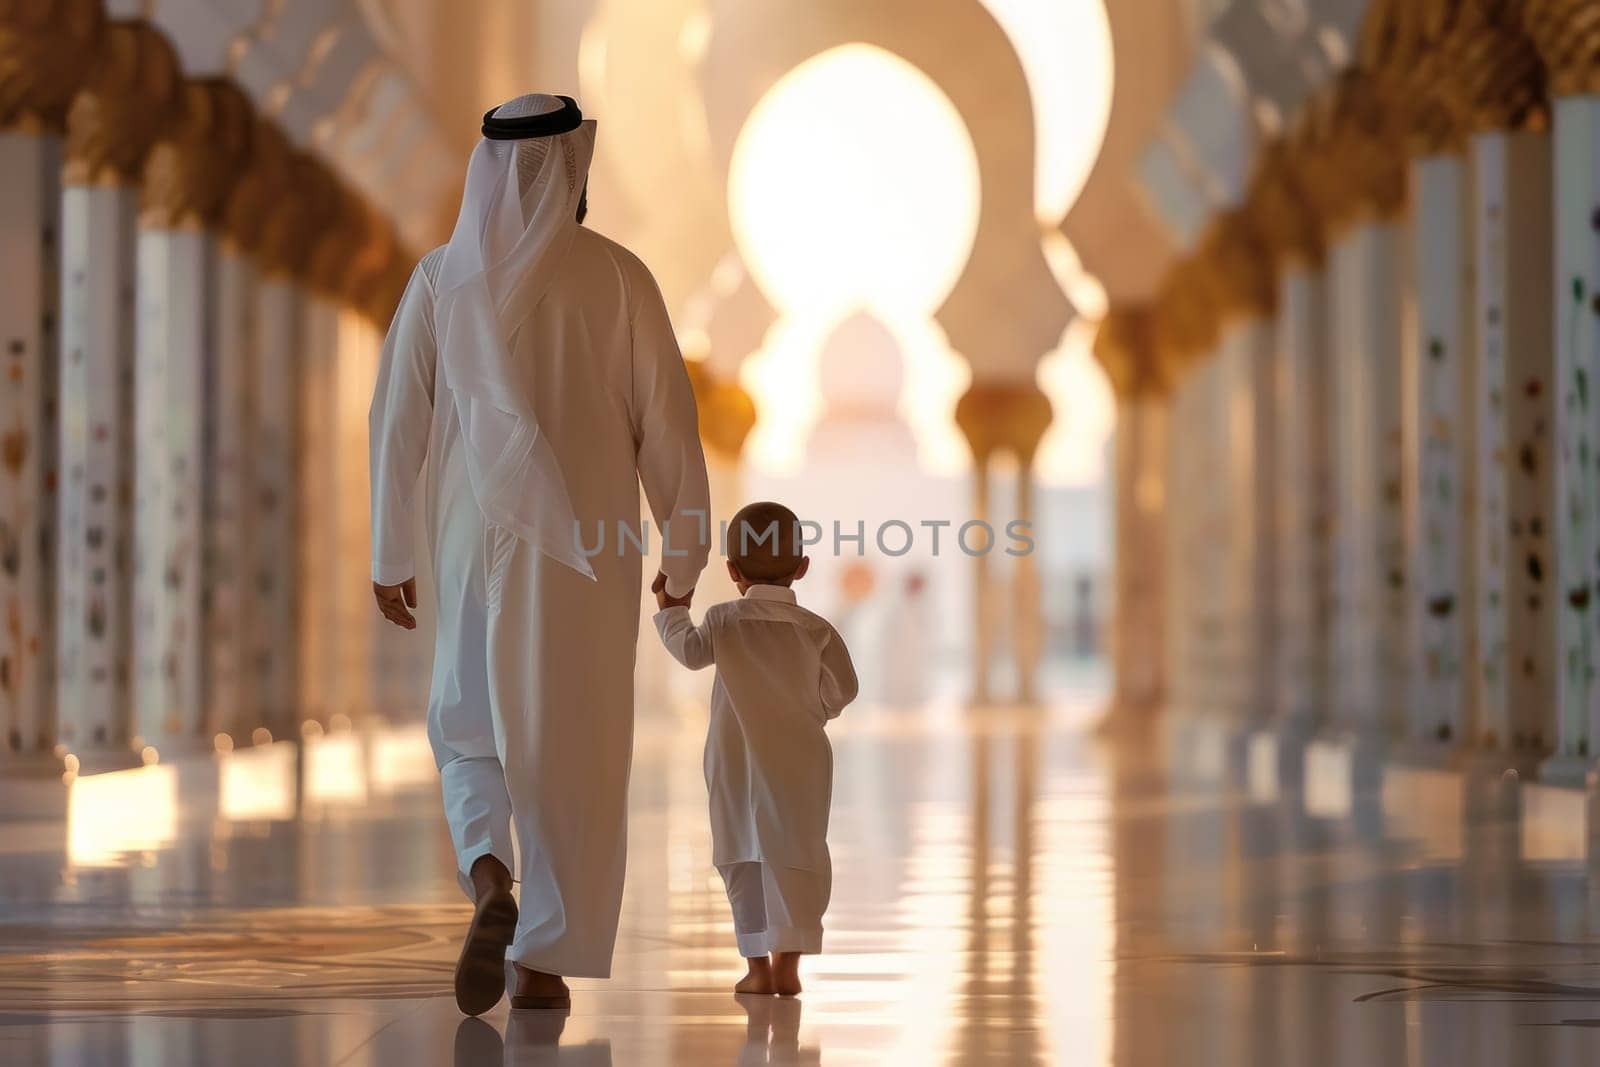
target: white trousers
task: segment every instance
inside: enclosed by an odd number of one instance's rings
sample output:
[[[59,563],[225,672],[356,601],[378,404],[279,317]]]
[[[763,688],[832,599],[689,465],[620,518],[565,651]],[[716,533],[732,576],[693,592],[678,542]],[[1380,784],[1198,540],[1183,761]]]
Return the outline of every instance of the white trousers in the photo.
[[[443,752],[439,767],[445,813],[458,863],[458,881],[470,900],[475,895],[469,872],[476,861],[486,855],[494,855],[512,874],[517,870],[513,844],[511,804],[501,763],[496,757],[472,757]]]
[[[717,867],[724,881],[732,911],[736,943],[742,957],[752,958],[780,952],[820,953],[822,940],[822,913],[827,903],[825,894],[814,872],[759,862],[737,862]]]

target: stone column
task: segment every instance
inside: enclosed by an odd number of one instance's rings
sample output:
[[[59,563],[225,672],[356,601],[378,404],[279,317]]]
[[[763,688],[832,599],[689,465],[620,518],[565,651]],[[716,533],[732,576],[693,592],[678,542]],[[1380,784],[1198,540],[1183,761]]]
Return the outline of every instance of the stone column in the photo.
[[[258,125],[255,146],[263,165],[242,185],[229,209],[234,229],[254,251],[259,265],[252,385],[253,440],[251,466],[253,527],[246,570],[253,621],[246,633],[248,669],[262,740],[295,737],[300,719],[301,581],[300,500],[301,376],[307,353],[307,297],[302,284],[317,219],[308,201],[289,195],[291,189],[308,187],[315,164],[307,157],[287,154],[281,161],[272,158],[276,146]],[[257,211],[251,187],[257,187],[267,206]]]
[[[208,611],[208,561],[218,485],[236,476],[224,441],[207,440],[220,424],[211,408],[218,388],[238,390],[237,371],[219,373],[237,353],[218,354],[220,259],[216,230],[222,220],[230,187],[247,155],[252,111],[242,91],[222,79],[197,79],[182,84],[179,118],[151,152],[145,171],[138,241],[138,313],[136,359],[136,459],[134,519],[136,726],[147,742],[181,750],[209,747],[215,724],[208,713],[208,654],[214,643],[220,645],[229,671],[237,649],[236,621]],[[233,305],[244,298],[234,277]],[[236,321],[227,330],[237,339]]]
[[[1411,501],[1409,532],[1414,661],[1407,731],[1414,740],[1450,743],[1462,738],[1467,691],[1463,679],[1472,659],[1466,625],[1472,587],[1468,533],[1473,390],[1470,386],[1472,264],[1469,231],[1467,165],[1458,154],[1432,154],[1412,162],[1410,177],[1414,210],[1413,245],[1408,265],[1416,313],[1408,319],[1406,366],[1410,382],[1412,433],[1408,434],[1407,498]]]
[[[1194,522],[1194,495],[1177,487],[1189,485],[1185,479],[1187,460],[1193,455],[1194,439],[1192,434],[1194,390],[1189,380],[1176,380],[1173,385],[1167,448],[1161,458],[1166,487],[1167,533],[1161,561],[1166,578],[1166,616],[1163,627],[1165,640],[1168,707],[1182,715],[1194,709],[1194,680],[1191,666],[1196,633],[1189,624],[1194,612],[1191,569],[1188,565]]]
[[[994,638],[998,612],[1004,608],[1011,613],[1011,652],[1017,678],[1015,700],[1029,705],[1037,699],[1037,674],[1042,654],[1043,634],[1036,559],[1030,551],[1011,556],[1010,598],[1007,604],[1000,603],[995,563],[1011,542],[1005,529],[1011,522],[1033,524],[1033,463],[1038,444],[1053,418],[1049,402],[1031,383],[975,382],[958,402],[955,419],[968,441],[974,457],[974,512],[970,521],[988,521],[995,534],[989,550],[975,557],[974,702],[983,703],[991,699],[989,668],[997,651]],[[990,464],[1000,452],[1009,452],[1017,459],[1017,494],[1010,514],[990,515]],[[1035,527],[1031,531],[1036,545],[1042,533]]]
[[[337,675],[342,637],[337,624],[338,536],[336,503],[333,499],[337,461],[336,394],[339,342],[337,306],[324,294],[307,293],[301,321],[299,393],[297,400],[300,436],[298,443],[298,534],[300,707],[304,718],[326,723],[340,709],[340,680]]]
[[[1265,147],[1252,182],[1246,210],[1276,269],[1275,367],[1268,388],[1275,407],[1272,449],[1275,457],[1276,559],[1275,594],[1270,612],[1278,641],[1276,691],[1282,730],[1294,737],[1308,737],[1319,725],[1327,708],[1329,635],[1327,593],[1330,459],[1327,439],[1332,401],[1326,352],[1324,251],[1320,226],[1306,188],[1296,178],[1291,149],[1279,140]]]
[[[177,100],[177,66],[167,42],[143,24],[112,23],[104,29],[88,83],[69,108],[63,173],[61,321],[61,405],[58,604],[58,701],[61,739],[87,766],[127,758],[131,736],[131,536],[137,188],[146,157]]]
[[[1240,210],[1217,217],[1198,254],[1214,275],[1217,310],[1223,320],[1221,356],[1226,383],[1221,425],[1225,438],[1224,466],[1218,472],[1227,479],[1230,533],[1227,560],[1230,652],[1226,666],[1234,676],[1232,711],[1243,726],[1252,729],[1278,716],[1280,705],[1276,691],[1278,672],[1276,493],[1277,458],[1271,444],[1277,423],[1272,318],[1275,312],[1276,288],[1269,249],[1249,212]]]
[[[1556,521],[1557,434],[1564,428],[1577,432],[1582,424],[1559,418],[1554,409],[1558,378],[1552,363],[1549,299],[1551,282],[1549,142],[1543,134],[1495,132],[1474,135],[1470,146],[1478,282],[1473,296],[1475,405],[1478,423],[1474,476],[1479,518],[1474,534],[1478,576],[1479,669],[1473,683],[1474,737],[1481,744],[1527,762],[1548,751],[1556,732],[1552,710],[1556,697],[1562,565],[1583,570],[1580,533],[1592,524],[1592,507],[1582,501]],[[1579,626],[1565,624],[1579,651],[1592,645]]]
[[[1278,693],[1286,726],[1304,735],[1313,732],[1327,705],[1328,629],[1324,593],[1327,570],[1328,479],[1326,438],[1328,369],[1322,350],[1325,326],[1323,317],[1324,279],[1321,270],[1308,264],[1288,267],[1280,276],[1277,327],[1278,372],[1274,387],[1278,403],[1276,428],[1279,568],[1276,620],[1279,628]]]
[[[274,305],[265,294],[262,265],[269,229],[282,201],[291,198],[288,145],[270,122],[258,118],[250,130],[249,151],[222,207],[218,247],[212,354],[206,386],[205,549],[206,675],[205,732],[226,735],[235,746],[246,742],[267,726],[268,709],[282,698],[262,675],[256,659],[261,640],[282,641],[261,631],[293,624],[270,608],[276,588],[261,589],[255,580],[256,540],[264,534],[281,536],[281,530],[263,530],[272,520],[262,502],[261,485],[278,474],[269,468],[276,461],[259,428],[258,405],[280,403],[283,390],[275,385],[282,372],[262,373],[259,365],[262,334],[281,333],[283,322],[294,323],[294,309]],[[289,544],[282,541],[272,547],[280,557]],[[277,316],[278,322],[263,322],[262,315]]]
[[[1113,698],[1100,729],[1113,732],[1136,731],[1149,726],[1169,693],[1166,653],[1167,578],[1164,545],[1174,530],[1168,514],[1166,454],[1171,419],[1165,372],[1156,347],[1153,311],[1147,308],[1116,309],[1100,324],[1094,351],[1117,395],[1117,423],[1113,441],[1114,553],[1110,654],[1114,675]]]
[[[1338,726],[1373,747],[1402,734],[1411,656],[1405,530],[1401,280],[1405,245],[1398,219],[1404,211],[1407,191],[1400,112],[1383,95],[1380,81],[1355,68],[1346,72],[1309,104],[1295,133],[1298,178],[1310,192],[1328,244],[1328,324],[1334,423],[1329,439],[1334,463],[1334,647],[1332,703]]]
[[[1556,752],[1544,770],[1553,779],[1582,784],[1600,729],[1600,687],[1596,678],[1600,638],[1600,561],[1600,492],[1596,483],[1596,447],[1600,445],[1600,408],[1594,393],[1600,378],[1600,26],[1592,4],[1577,0],[1524,0],[1525,25],[1547,69],[1553,121],[1553,206],[1544,221],[1553,241],[1553,277],[1549,279],[1554,304],[1545,311],[1555,354],[1549,392],[1554,405],[1554,434],[1561,447],[1555,465],[1555,503],[1560,510],[1552,532],[1557,539],[1556,574],[1548,595],[1559,598],[1559,644],[1555,683],[1558,714],[1553,741]],[[1511,344],[1518,344],[1518,333],[1511,332]]]
[[[55,571],[59,428],[59,305],[62,138],[69,104],[84,80],[102,24],[99,5],[91,0],[10,9],[0,27],[0,170],[8,192],[0,201],[0,276],[7,281],[0,293],[0,560],[0,722],[4,740],[0,748],[10,759],[45,759],[56,744]]]
[[[1196,495],[1186,567],[1191,571],[1192,623],[1197,636],[1192,663],[1198,697],[1196,710],[1231,721],[1240,715],[1241,673],[1236,658],[1240,622],[1234,584],[1238,521],[1230,456],[1230,395],[1228,370],[1220,345],[1206,354],[1189,376],[1195,394],[1190,435],[1176,447],[1195,450],[1185,486],[1209,486],[1209,491]]]
[[[1399,734],[1404,705],[1408,640],[1405,583],[1400,281],[1401,231],[1393,222],[1359,222],[1333,242],[1330,255],[1330,317],[1336,423],[1332,441],[1339,460],[1336,476],[1336,607],[1334,701],[1343,726],[1373,740]]]
[[[1217,493],[1192,491],[1193,486],[1213,484],[1224,459],[1215,443],[1223,424],[1217,417],[1214,358],[1218,335],[1218,310],[1221,304],[1215,271],[1200,257],[1191,256],[1175,264],[1162,284],[1153,309],[1153,346],[1161,355],[1163,380],[1170,382],[1172,399],[1168,446],[1162,460],[1167,487],[1167,542],[1164,563],[1167,593],[1166,644],[1171,697],[1168,704],[1184,716],[1216,710],[1216,687],[1223,619],[1218,612],[1215,554],[1227,527],[1217,528]]]

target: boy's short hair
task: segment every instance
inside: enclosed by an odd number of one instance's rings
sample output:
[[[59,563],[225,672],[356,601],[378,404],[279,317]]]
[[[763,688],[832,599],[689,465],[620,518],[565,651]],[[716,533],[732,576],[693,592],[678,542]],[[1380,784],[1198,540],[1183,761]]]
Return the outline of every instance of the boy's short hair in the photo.
[[[727,534],[727,555],[747,581],[755,582],[783,580],[792,577],[804,556],[799,520],[789,508],[771,501],[758,501],[741,508],[730,522]]]

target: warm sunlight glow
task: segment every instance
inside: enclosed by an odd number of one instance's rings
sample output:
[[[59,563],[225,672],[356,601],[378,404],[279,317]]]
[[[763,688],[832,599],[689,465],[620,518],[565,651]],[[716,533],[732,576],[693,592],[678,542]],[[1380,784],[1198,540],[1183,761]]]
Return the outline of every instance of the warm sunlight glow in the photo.
[[[797,464],[807,433],[820,413],[816,377],[817,350],[847,313],[864,306],[893,334],[905,358],[905,383],[900,405],[918,440],[920,457],[929,467],[960,465],[965,455],[949,415],[966,382],[965,368],[931,319],[961,274],[976,234],[979,200],[978,165],[971,140],[954,106],[924,73],[886,50],[852,43],[811,58],[780,79],[753,110],[735,145],[730,172],[730,216],[740,253],[766,298],[781,314],[761,350],[747,361],[741,377],[760,407],[761,421],[749,445],[751,459],[763,469],[790,469]]]
[[[276,821],[291,819],[295,813],[296,800],[297,748],[292,742],[280,742],[227,752],[219,757],[219,814],[230,822]]]
[[[1064,217],[1080,193],[1099,154],[1110,118],[1113,84],[1112,40],[1103,0],[981,0],[1010,39],[1021,63],[1033,103],[1036,136],[1035,175],[1035,208],[1042,223],[1052,227]]]
[[[77,777],[70,783],[67,802],[68,858],[74,867],[105,867],[122,865],[131,853],[154,852],[171,844],[177,837],[177,772],[172,766],[155,764],[129,770]]]
[[[1090,487],[1104,482],[1107,469],[1106,447],[1115,423],[1115,399],[1106,376],[1091,352],[1098,325],[1080,316],[1068,327],[1062,345],[1039,365],[1036,382],[1050,400],[1056,417],[1041,442],[1036,462],[1036,478],[1041,484],[1064,487]]]

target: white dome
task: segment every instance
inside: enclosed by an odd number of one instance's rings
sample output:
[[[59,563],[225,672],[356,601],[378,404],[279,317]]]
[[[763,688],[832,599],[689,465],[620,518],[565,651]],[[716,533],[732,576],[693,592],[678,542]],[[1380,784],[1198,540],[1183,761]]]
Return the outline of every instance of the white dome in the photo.
[[[824,404],[824,415],[828,418],[872,418],[895,419],[903,381],[903,360],[897,341],[888,329],[875,317],[864,311],[858,311],[843,319],[823,346],[818,356],[818,383]]]

